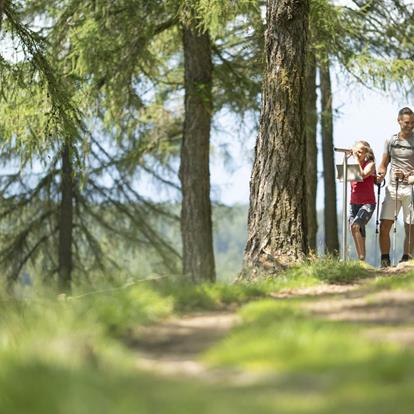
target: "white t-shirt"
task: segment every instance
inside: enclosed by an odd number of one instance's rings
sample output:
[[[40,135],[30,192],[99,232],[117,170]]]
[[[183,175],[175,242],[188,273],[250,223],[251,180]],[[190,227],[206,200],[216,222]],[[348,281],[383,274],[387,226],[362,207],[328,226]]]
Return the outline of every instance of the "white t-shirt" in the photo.
[[[391,160],[390,167],[391,171],[390,178],[390,184],[394,186],[396,182],[395,175],[391,172],[396,169],[401,169],[406,174],[414,170],[414,132],[408,139],[399,138],[399,134],[395,134],[385,141],[384,152],[390,156]],[[400,183],[406,185],[407,181],[406,180]]]

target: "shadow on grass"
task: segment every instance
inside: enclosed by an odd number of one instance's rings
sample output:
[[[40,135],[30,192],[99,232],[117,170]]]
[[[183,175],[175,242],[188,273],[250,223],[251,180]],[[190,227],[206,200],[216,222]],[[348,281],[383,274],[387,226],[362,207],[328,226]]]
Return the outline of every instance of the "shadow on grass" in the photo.
[[[329,370],[317,371],[299,371],[276,375],[254,385],[239,387],[224,384],[210,385],[195,380],[186,381],[176,378],[169,380],[145,373],[123,373],[113,369],[71,369],[39,363],[5,365],[0,376],[0,412],[11,414],[75,413],[80,414],[150,414],[157,413],[180,414],[184,413],[225,414],[268,414],[272,413],[285,414],[334,414],[362,413],[366,414],[389,413],[410,413],[414,399],[412,391],[414,384],[412,355],[401,355],[390,358],[376,358]]]

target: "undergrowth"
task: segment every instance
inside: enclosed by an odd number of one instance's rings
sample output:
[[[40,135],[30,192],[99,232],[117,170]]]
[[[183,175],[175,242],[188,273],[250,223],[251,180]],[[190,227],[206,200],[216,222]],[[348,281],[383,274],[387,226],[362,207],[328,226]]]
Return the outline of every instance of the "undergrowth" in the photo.
[[[8,414],[57,412],[66,413],[142,413],[165,412],[173,413],[192,412],[223,414],[273,413],[277,404],[281,413],[297,413],[300,400],[290,397],[296,392],[290,381],[291,376],[299,375],[302,370],[325,373],[332,369],[344,371],[344,377],[349,376],[348,366],[365,366],[385,381],[393,377],[405,384],[406,373],[412,369],[411,358],[406,366],[388,349],[369,346],[355,334],[353,327],[343,327],[320,321],[309,321],[292,301],[284,305],[267,297],[273,292],[325,283],[349,283],[371,273],[358,263],[342,264],[334,260],[325,260],[301,265],[283,272],[276,277],[268,277],[254,283],[244,282],[230,285],[222,283],[193,285],[184,281],[166,280],[95,286],[93,290],[75,287],[76,295],[58,299],[49,293],[33,289],[20,292],[17,300],[4,295],[0,297],[0,411]],[[232,365],[250,368],[264,367],[287,376],[280,385],[289,389],[286,393],[281,388],[276,392],[267,382],[261,387],[239,389],[228,385],[212,386],[192,381],[161,379],[154,375],[140,373],[135,367],[135,354],[120,341],[137,325],[155,323],[174,314],[196,311],[226,309],[230,306],[243,306],[242,315],[244,322],[227,340],[208,354],[208,361],[221,366]],[[330,413],[324,402],[315,413]],[[383,354],[396,358],[379,358]]]

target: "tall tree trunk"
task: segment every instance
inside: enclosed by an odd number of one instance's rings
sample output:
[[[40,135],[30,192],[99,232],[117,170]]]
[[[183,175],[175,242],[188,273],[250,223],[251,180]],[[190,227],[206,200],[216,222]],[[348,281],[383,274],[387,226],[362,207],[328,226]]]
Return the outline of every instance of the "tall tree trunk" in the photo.
[[[316,64],[314,52],[308,50],[306,64],[306,73],[305,82],[306,88],[305,119],[306,133],[306,173],[305,175],[307,208],[306,223],[309,251],[316,253],[317,249],[317,227],[318,229],[317,218],[316,200],[317,190],[317,104],[316,81]]]
[[[59,246],[58,257],[59,261],[58,280],[58,288],[60,292],[70,292],[71,288],[72,264],[72,243],[73,221],[73,173],[71,149],[69,142],[65,142],[62,151],[61,197],[61,203],[59,223]]]
[[[183,273],[191,277],[193,282],[210,281],[215,281],[215,266],[213,246],[212,223],[212,213],[210,195],[209,151],[210,141],[210,132],[212,113],[212,70],[211,47],[209,34],[200,32],[194,23],[191,27],[183,27],[183,39],[185,71],[184,77],[185,95],[185,114],[182,146],[181,151],[181,162],[179,174],[181,182],[182,194],[181,229],[183,249]]]
[[[323,158],[324,180],[324,215],[325,237],[325,252],[329,254],[337,255],[339,251],[337,216],[337,208],[334,155],[333,132],[332,96],[329,61],[320,62],[320,75],[321,107],[322,111],[321,122]]]
[[[245,251],[245,264],[253,267],[277,269],[279,264],[288,264],[303,259],[307,251],[307,241],[306,230],[304,226],[306,213],[305,162],[304,94],[305,56],[307,42],[309,1],[283,0],[267,0],[267,28],[265,36],[266,67],[263,84],[260,129],[256,145],[254,162],[250,187],[250,204],[248,220],[248,239]]]
[[[4,9],[4,4],[5,0],[0,0],[0,32],[2,28],[3,11]]]

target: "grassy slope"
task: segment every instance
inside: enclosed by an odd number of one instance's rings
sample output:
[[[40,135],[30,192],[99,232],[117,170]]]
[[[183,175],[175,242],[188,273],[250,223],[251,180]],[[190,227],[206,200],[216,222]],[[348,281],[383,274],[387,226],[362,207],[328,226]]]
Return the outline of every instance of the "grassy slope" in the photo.
[[[204,357],[207,362],[214,365],[236,367],[252,370],[274,373],[274,401],[278,403],[280,413],[348,413],[352,412],[365,413],[410,413],[414,405],[414,394],[410,391],[414,386],[414,350],[401,344],[379,341],[374,341],[364,334],[364,330],[371,327],[366,323],[356,323],[324,320],[300,309],[301,304],[314,300],[314,298],[299,298],[282,301],[263,300],[248,304],[240,312],[243,321],[226,340],[212,348]],[[369,280],[365,287],[369,286],[371,294],[385,289],[414,290],[414,271],[395,277],[384,276]],[[403,321],[400,329],[404,329]]]
[[[213,413],[218,414],[239,413],[347,413],[351,412],[376,413],[407,413],[413,402],[412,396],[414,360],[411,350],[389,345],[374,344],[358,334],[360,327],[349,324],[319,320],[299,309],[300,302],[311,299],[277,301],[268,299],[268,293],[288,288],[315,285],[322,282],[350,283],[358,276],[370,276],[357,262],[344,265],[328,260],[293,269],[276,279],[259,283],[234,286],[224,285],[192,287],[187,285],[168,283],[147,286],[143,283],[102,294],[85,296],[61,302],[38,296],[28,301],[10,302],[5,298],[1,301],[0,342],[0,413],[43,413],[48,412],[71,413]],[[169,380],[137,371],[134,367],[134,356],[121,344],[120,337],[137,324],[154,322],[172,313],[222,308],[232,303],[242,304],[250,301],[240,310],[244,323],[204,357],[211,364],[242,367],[247,369],[268,371],[270,376],[252,386],[236,387],[224,384],[210,385],[197,381]],[[384,278],[369,282],[375,289],[414,288],[414,274],[397,279]]]

